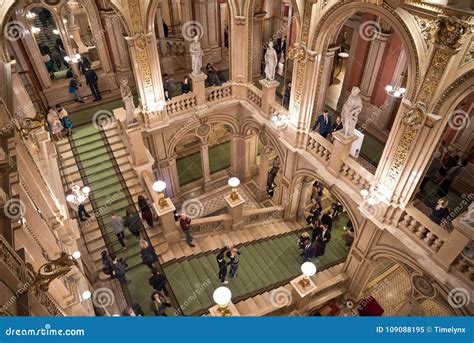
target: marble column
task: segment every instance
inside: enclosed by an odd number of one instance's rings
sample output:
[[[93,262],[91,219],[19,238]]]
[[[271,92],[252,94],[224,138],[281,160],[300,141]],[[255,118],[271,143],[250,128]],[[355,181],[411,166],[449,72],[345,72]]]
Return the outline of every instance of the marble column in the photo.
[[[299,220],[304,218],[304,215],[305,209],[308,203],[308,199],[310,198],[312,189],[312,182],[306,177],[304,177],[301,184],[301,191],[298,200],[298,206],[296,215],[296,219]]]
[[[253,18],[253,28],[252,32],[253,36],[252,41],[252,80],[255,81],[259,80],[261,77],[261,66],[263,58],[263,38],[264,22],[265,12],[261,12],[255,14]]]
[[[234,133],[231,138],[231,165],[232,175],[240,179],[240,180],[244,180],[245,171],[244,168],[245,163],[243,163],[245,158],[245,139],[242,134]]]
[[[217,9],[218,3],[214,0],[194,0],[192,2],[194,9],[195,20],[201,24],[204,30],[201,40],[201,44],[204,54],[203,63],[204,65],[210,62],[219,62],[221,59],[219,43],[219,30],[218,23],[219,21]],[[208,19],[212,17],[212,21]]]
[[[111,55],[115,63],[114,64],[118,72],[125,72],[131,70],[130,62],[130,58],[126,41],[123,35],[123,27],[121,22],[118,16],[113,12],[102,13],[105,23],[105,27],[108,38]]]
[[[371,42],[361,82],[360,83],[360,93],[361,97],[365,102],[370,103],[373,92],[385,52],[387,46],[387,42],[391,34],[382,32],[377,34],[374,40]]]
[[[155,26],[158,32],[158,39],[160,50],[162,56],[167,54],[167,49],[166,40],[163,23],[162,6],[161,2],[158,6],[157,11],[155,18]]]
[[[352,67],[358,47],[358,42],[361,35],[358,34],[362,19],[361,15],[354,14],[352,17],[358,16],[354,20],[350,19],[345,24],[353,29],[352,39],[351,40],[349,54],[345,67],[344,79],[342,83],[341,92],[337,105],[337,110],[341,111],[343,105],[347,98],[345,93],[347,92],[347,85],[349,81],[351,74]]]
[[[238,82],[251,82],[251,65],[249,55],[251,52],[249,49],[249,42],[252,38],[251,34],[252,30],[252,21],[246,16],[247,14],[244,10],[240,0],[228,0],[230,14],[229,16],[230,22],[229,29],[229,42],[230,46],[229,57],[230,76],[231,80]]]
[[[268,174],[270,166],[270,153],[271,152],[263,150],[260,156],[259,174],[258,189],[257,198],[259,201],[263,201],[267,199],[268,199],[267,190],[267,184]]]
[[[169,166],[171,171],[172,183],[173,191],[175,195],[176,196],[177,196],[181,193],[180,190],[179,174],[178,173],[176,161],[176,156],[174,156],[169,159]]]
[[[211,181],[210,167],[209,162],[209,154],[208,150],[209,148],[209,144],[207,143],[203,143],[200,148],[202,171],[203,177],[202,188],[205,192],[207,188]]]
[[[321,113],[324,109],[326,96],[332,77],[333,71],[333,67],[335,55],[340,47],[336,46],[337,47],[332,47],[327,50],[325,56],[324,61],[324,65],[322,70],[323,74],[321,80],[321,86],[320,91],[317,98],[315,106],[315,110],[317,114]]]
[[[255,135],[249,135],[244,138],[244,157],[245,155],[244,164],[244,179],[247,180],[251,179],[257,169],[257,148],[258,142],[257,144],[258,137]]]

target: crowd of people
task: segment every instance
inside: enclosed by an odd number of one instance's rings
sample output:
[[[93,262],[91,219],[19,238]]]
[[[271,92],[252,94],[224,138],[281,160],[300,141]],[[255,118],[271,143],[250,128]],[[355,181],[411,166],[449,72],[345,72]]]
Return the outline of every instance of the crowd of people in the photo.
[[[305,231],[301,234],[297,242],[300,252],[300,254],[303,258],[303,262],[309,261],[314,257],[320,257],[324,255],[326,250],[326,246],[330,241],[332,237],[331,233],[333,222],[343,211],[343,205],[338,201],[332,203],[331,208],[327,212],[323,213],[323,208],[321,203],[324,190],[324,185],[318,181],[314,181],[311,197],[312,205],[306,218],[306,222],[308,226]],[[345,242],[346,249],[349,250],[354,240],[354,229],[350,219],[344,229],[343,238]]]

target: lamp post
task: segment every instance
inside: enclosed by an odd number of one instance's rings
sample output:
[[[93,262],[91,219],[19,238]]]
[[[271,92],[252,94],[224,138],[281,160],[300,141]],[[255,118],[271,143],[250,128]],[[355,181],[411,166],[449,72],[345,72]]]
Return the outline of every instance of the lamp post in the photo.
[[[300,287],[301,287],[303,291],[307,289],[310,285],[310,277],[315,275],[317,271],[317,269],[314,263],[310,262],[304,262],[301,266],[301,270],[304,276],[298,283]]]
[[[219,287],[214,291],[213,295],[213,299],[218,306],[217,313],[222,316],[232,316],[232,312],[229,307],[229,304],[231,300],[232,296],[232,294],[230,290],[226,287]]]
[[[237,188],[238,188],[240,184],[240,180],[236,177],[231,177],[228,181],[228,185],[233,188],[232,189],[230,196],[230,197],[232,201],[235,201],[239,200],[239,196],[237,192]]]
[[[158,192],[158,199],[159,197],[158,204],[162,210],[168,207],[169,206],[168,203],[165,198],[164,193],[163,193],[166,188],[166,183],[163,181],[155,181],[157,182],[153,183],[152,188],[154,191]]]

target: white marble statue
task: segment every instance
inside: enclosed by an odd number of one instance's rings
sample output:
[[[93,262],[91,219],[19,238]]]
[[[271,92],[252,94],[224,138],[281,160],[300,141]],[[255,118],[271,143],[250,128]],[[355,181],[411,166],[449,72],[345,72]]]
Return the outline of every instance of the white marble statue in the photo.
[[[270,40],[265,54],[265,71],[266,79],[269,81],[274,81],[275,79],[275,73],[278,62],[278,59],[276,51],[273,47],[273,42],[271,41]]]
[[[192,61],[192,70],[193,70],[192,74],[196,76],[200,74],[201,74],[202,63],[203,51],[200,44],[198,35],[196,35],[193,41],[190,45],[190,49],[189,50],[191,55]]]
[[[357,87],[353,87],[350,96],[346,102],[343,106],[341,114],[344,134],[346,137],[350,137],[354,136],[355,129],[358,119],[358,117],[362,109],[362,100],[359,94],[361,90]]]
[[[128,80],[124,78],[123,80],[122,78],[120,89],[122,98],[124,103],[126,114],[126,123],[129,124],[136,122],[136,120],[134,114],[135,110],[135,106],[133,98],[133,95],[129,86],[128,85]]]

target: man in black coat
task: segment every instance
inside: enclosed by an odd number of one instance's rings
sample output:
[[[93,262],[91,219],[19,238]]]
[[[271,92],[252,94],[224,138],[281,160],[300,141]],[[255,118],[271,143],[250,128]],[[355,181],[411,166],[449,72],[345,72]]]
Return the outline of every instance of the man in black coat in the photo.
[[[94,70],[87,68],[85,68],[85,73],[84,73],[86,81],[86,83],[90,88],[95,98],[94,101],[97,101],[102,99],[98,87],[98,79],[97,75]]]
[[[168,292],[166,286],[166,277],[163,275],[159,273],[157,269],[153,268],[152,271],[152,275],[149,280],[149,284],[157,291],[162,291],[167,296],[168,296]]]
[[[321,222],[323,225],[327,225],[329,230],[333,229],[332,228],[332,213],[333,212],[329,211],[328,212],[324,214],[321,218]]]

